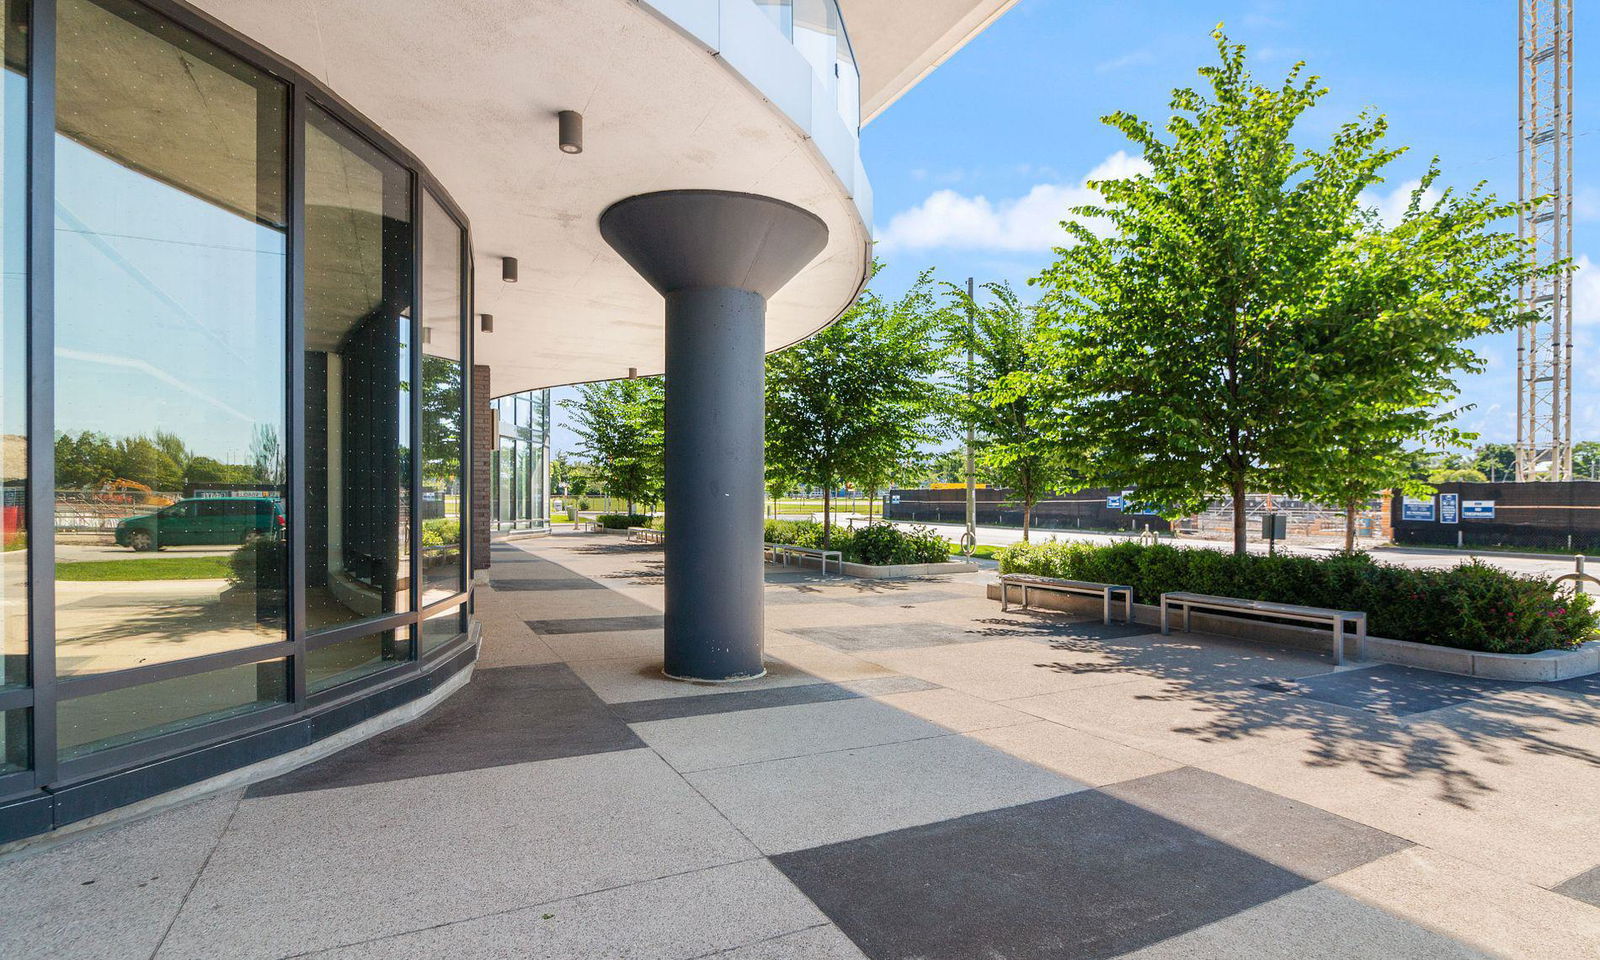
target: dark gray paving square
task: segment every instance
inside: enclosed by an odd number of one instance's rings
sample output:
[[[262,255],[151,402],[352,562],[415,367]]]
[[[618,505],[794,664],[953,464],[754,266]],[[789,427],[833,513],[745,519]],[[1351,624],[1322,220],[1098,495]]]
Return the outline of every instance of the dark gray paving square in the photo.
[[[547,634],[565,634],[664,629],[664,616],[660,614],[649,615],[586,617],[527,621],[528,625],[538,633]]]
[[[1312,881],[1221,841],[1097,790],[1085,792],[772,857],[774,863],[873,960],[967,960],[999,956],[1010,960],[1083,960],[1114,957],[1213,923],[1309,886]]]
[[[1564,881],[1552,889],[1556,892],[1591,905],[1600,907],[1600,866]]]
[[[477,669],[471,683],[420,719],[290,773],[251,787],[248,796],[260,797],[404,779],[536,761],[632,749],[644,744],[564,663]]]
[[[897,649],[919,648],[977,642],[989,639],[980,632],[947,624],[913,621],[888,624],[868,624],[844,626],[785,628],[783,632],[848,652]]]
[[[1410,842],[1380,830],[1224,776],[1189,766],[1107,786],[1102,791],[1313,881],[1320,881],[1413,846]]]
[[[1329,673],[1297,680],[1275,680],[1257,685],[1262,689],[1277,692],[1297,693],[1315,700],[1391,716],[1407,716],[1468,703],[1496,693],[1523,688],[1529,684],[1464,677],[1397,665],[1383,665],[1375,667]]]
[[[965,960],[979,956],[1016,960],[1114,957],[1210,925],[1411,845],[1405,841],[1315,808],[1203,771],[1186,768],[1084,792],[773,857],[774,862],[875,960]]]
[[[1540,685],[1573,692],[1600,697],[1600,673],[1552,683]]]
[[[813,684],[714,694],[625,702],[612,705],[612,710],[626,722],[635,723],[839,700],[858,698],[860,694],[835,684],[819,682]]]
[[[493,589],[505,591],[548,591],[571,590],[601,590],[606,589],[604,585],[589,579],[580,577],[524,579],[499,578],[492,580]]]

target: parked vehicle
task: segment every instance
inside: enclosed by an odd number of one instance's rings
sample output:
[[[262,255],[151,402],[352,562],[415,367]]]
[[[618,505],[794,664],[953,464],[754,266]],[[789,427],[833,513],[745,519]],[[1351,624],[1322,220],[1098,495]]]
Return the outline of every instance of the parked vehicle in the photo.
[[[126,519],[120,522],[115,531],[115,543],[139,551],[155,550],[168,546],[195,544],[240,544],[266,537],[282,536],[286,523],[280,500],[264,497],[218,497],[181,500],[154,513]]]

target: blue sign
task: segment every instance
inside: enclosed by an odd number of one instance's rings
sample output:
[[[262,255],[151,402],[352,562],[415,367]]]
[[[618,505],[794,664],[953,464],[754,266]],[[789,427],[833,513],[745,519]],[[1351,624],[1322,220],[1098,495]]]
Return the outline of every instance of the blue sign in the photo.
[[[1116,495],[1106,497],[1106,507],[1110,510],[1123,510],[1125,502],[1124,497]]]
[[[1439,522],[1445,524],[1457,524],[1460,519],[1460,498],[1459,494],[1450,493],[1450,494],[1441,493],[1438,498],[1439,514]]]
[[[1435,507],[1433,498],[1413,498],[1408,496],[1403,498],[1402,509],[1402,521],[1409,521],[1432,522],[1435,518]]]
[[[1468,500],[1462,502],[1462,518],[1469,520],[1495,520],[1496,500]]]

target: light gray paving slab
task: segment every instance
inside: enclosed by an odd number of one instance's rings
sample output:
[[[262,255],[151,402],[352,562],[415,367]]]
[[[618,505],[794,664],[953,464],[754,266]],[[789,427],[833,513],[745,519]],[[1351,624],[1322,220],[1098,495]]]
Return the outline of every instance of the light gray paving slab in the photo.
[[[12,960],[73,960],[115,960],[151,957],[218,839],[241,794],[233,794],[197,801],[103,832],[67,840],[36,852],[23,852],[0,863],[0,956]]]
[[[572,662],[571,669],[603,700],[610,703],[706,695],[818,682],[819,678],[780,661],[769,658],[766,662],[768,672],[765,677],[733,683],[698,683],[669,679],[661,673],[661,657],[654,656]]]
[[[809,933],[826,920],[812,903],[764,858],[665,878],[317,953],[318,960],[413,960],[417,958],[449,958],[453,960],[573,960],[579,958],[651,958],[655,960],[683,960],[702,956],[846,958],[849,953],[740,953],[743,944],[783,943],[791,932]]]
[[[1121,956],[1123,960],[1199,960],[1216,957],[1231,960],[1291,960],[1310,957],[1323,960],[1487,960],[1491,956],[1327,887],[1317,886],[1296,891],[1219,921]]]
[[[271,958],[406,932],[677,873],[748,859],[756,851],[655,753],[641,749],[244,800],[158,956],[163,960]]]
[[[867,960],[866,955],[836,927],[831,924],[751,944],[712,955],[715,960]]]
[[[870,699],[858,698],[635,723],[633,731],[677,769],[686,772],[943,735],[949,731],[897,708]]]
[[[960,736],[946,736],[703,771],[685,777],[767,854],[786,852],[1048,798],[1085,789],[1082,785]]]

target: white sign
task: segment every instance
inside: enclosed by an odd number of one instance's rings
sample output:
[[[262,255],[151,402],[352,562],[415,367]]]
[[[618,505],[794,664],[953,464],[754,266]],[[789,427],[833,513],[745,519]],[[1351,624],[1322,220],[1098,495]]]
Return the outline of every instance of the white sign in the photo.
[[[1496,500],[1468,500],[1462,502],[1462,518],[1468,520],[1494,520],[1496,515]]]
[[[1460,494],[1450,493],[1442,493],[1438,495],[1439,522],[1443,524],[1454,524],[1459,523],[1460,517],[1459,507],[1460,501]]]

